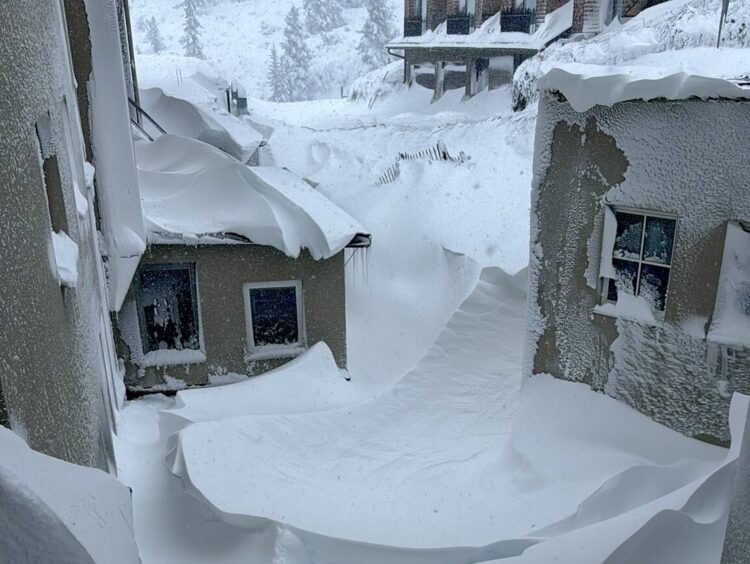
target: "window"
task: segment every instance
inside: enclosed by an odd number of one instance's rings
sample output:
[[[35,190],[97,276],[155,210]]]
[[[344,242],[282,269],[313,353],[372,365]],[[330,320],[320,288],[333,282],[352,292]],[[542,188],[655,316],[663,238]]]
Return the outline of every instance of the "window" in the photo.
[[[164,264],[144,265],[139,269],[136,297],[143,350],[144,354],[161,350],[200,350],[199,322],[195,276],[195,265],[190,262],[180,264]]]
[[[286,282],[246,283],[243,287],[246,317],[247,321],[247,335],[249,348],[271,347],[276,348],[296,348],[304,346],[304,329],[302,309],[302,287],[300,281],[288,281]]]
[[[614,211],[607,209],[608,218],[605,222],[605,241],[607,231],[614,231],[614,239],[610,241],[611,255],[602,258],[611,260],[611,267],[603,269],[604,281],[604,301],[612,303],[617,302],[619,293],[623,292],[645,298],[654,313],[663,313],[666,306],[667,295],[672,263],[672,254],[676,228],[676,219],[646,212]],[[604,252],[610,252],[607,247]]]
[[[49,215],[53,232],[63,232],[68,233],[69,229],[63,193],[63,188],[52,130],[51,119],[48,112],[35,123],[36,134],[42,163],[42,171],[47,197]]]

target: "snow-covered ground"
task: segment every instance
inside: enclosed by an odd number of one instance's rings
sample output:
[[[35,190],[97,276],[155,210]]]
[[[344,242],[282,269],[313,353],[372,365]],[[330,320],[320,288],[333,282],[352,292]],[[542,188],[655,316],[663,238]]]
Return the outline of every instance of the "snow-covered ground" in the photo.
[[[279,105],[252,99],[246,125],[273,132],[260,164],[286,167],[318,184],[316,189],[340,206],[374,235],[371,249],[352,253],[347,268],[349,383],[334,368],[323,346],[315,347],[288,367],[224,388],[180,392],[177,399],[155,396],[126,404],[116,443],[121,480],[133,488],[136,536],[143,562],[271,562],[279,564],[546,562],[639,563],[653,556],[660,563],[718,562],[736,450],[731,453],[678,435],[583,385],[540,377],[522,386],[521,378],[529,227],[528,209],[535,107],[513,114],[510,88],[483,93],[465,102],[455,90],[430,105],[431,92],[417,86],[409,90],[399,83],[400,66],[397,62],[354,83],[351,98]],[[141,83],[191,100],[189,75],[197,69],[210,76],[211,66],[200,62],[176,75],[174,65],[185,58],[140,56]],[[428,154],[440,141],[457,161],[434,160]],[[735,402],[734,421],[742,420],[747,402]],[[230,79],[238,71],[216,66]],[[269,11],[288,9],[281,1]],[[668,3],[694,6],[695,0]],[[247,71],[260,84],[257,69]]]

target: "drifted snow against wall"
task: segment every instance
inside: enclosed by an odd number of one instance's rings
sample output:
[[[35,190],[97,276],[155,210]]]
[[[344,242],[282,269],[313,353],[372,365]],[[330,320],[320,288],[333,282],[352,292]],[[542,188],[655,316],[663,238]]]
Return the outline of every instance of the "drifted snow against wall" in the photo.
[[[750,351],[729,348],[707,341],[706,334],[714,309],[727,221],[750,219],[750,198],[745,187],[750,173],[750,159],[743,140],[750,123],[750,103],[725,100],[718,101],[626,102],[609,107],[598,106],[580,115],[554,93],[542,95],[537,133],[535,184],[532,202],[531,313],[531,345],[526,370],[584,382],[636,407],[654,419],[686,434],[726,441],[729,400],[733,391],[750,392]],[[600,303],[599,270],[605,205],[675,214],[678,222],[664,323],[655,324],[595,314],[594,309]]]

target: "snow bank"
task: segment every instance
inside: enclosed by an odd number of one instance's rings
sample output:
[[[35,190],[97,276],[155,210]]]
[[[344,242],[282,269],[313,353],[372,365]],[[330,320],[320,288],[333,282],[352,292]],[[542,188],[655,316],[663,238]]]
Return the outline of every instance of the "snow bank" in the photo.
[[[525,294],[516,288],[512,277],[496,269],[486,269],[473,296],[468,299],[418,366],[385,394],[350,407],[314,413],[234,417],[192,424],[180,432],[169,465],[191,491],[206,501],[229,523],[250,526],[273,520],[326,536],[398,546],[431,547],[493,539],[505,510],[507,479],[493,469],[517,392]],[[277,392],[280,402],[287,388],[279,386]],[[248,473],[246,460],[253,460],[253,471]]]
[[[648,62],[654,66],[602,66],[573,63],[554,68],[538,81],[539,90],[561,92],[575,111],[584,112],[596,105],[610,106],[626,100],[650,100],[658,98],[673,100],[696,97],[704,99],[713,98],[750,99],[750,88],[734,81],[726,80],[720,76],[736,77],[750,71],[750,58],[746,49],[704,49],[688,49],[681,53],[681,57],[674,57],[668,52],[633,61],[637,63]],[[680,62],[685,63],[685,67],[679,67]],[[720,64],[716,64],[716,58],[720,60]]]
[[[358,397],[354,384],[346,379],[346,373],[338,368],[330,350],[325,343],[321,342],[314,345],[300,356],[276,369],[243,381],[224,386],[181,391],[177,393],[175,408],[160,412],[163,435],[169,435],[194,422],[215,420],[244,415],[292,413],[304,413],[328,410],[351,403]]]
[[[76,287],[78,279],[78,262],[79,252],[78,245],[65,233],[61,231],[60,233],[51,232],[56,266],[56,274],[62,285],[72,288]]]
[[[514,79],[514,107],[523,108],[537,100],[537,81],[552,69],[566,63],[578,63],[611,66],[636,64],[635,60],[646,55],[664,52],[669,52],[675,59],[675,64],[669,66],[685,66],[686,60],[680,61],[680,49],[702,47],[706,48],[709,65],[721,66],[722,56],[715,51],[721,0],[672,0],[645,10],[631,20],[622,25],[615,21],[600,34],[588,39],[555,42],[537,55],[526,61],[517,69]],[[750,43],[750,35],[746,31],[750,21],[750,2],[730,2],[728,17],[722,35],[722,47],[747,47]],[[749,70],[735,67],[729,79]]]
[[[715,309],[708,335],[708,340],[726,345],[738,347],[750,347],[750,234],[737,223],[728,223]]]
[[[520,328],[523,324],[523,294],[515,288],[515,281],[497,269],[486,269],[478,285],[416,368],[381,396],[344,408],[321,412],[219,418],[189,425],[179,433],[168,463],[191,493],[209,504],[228,523],[252,528],[272,520],[283,524],[276,550],[302,554],[313,564],[377,564],[390,562],[467,563],[502,558],[509,562],[544,562],[550,559],[526,557],[530,554],[572,555],[568,562],[603,562],[609,554],[622,555],[636,545],[626,539],[635,534],[659,539],[660,527],[689,526],[690,518],[709,527],[697,527],[708,548],[695,553],[700,558],[715,548],[729,501],[726,485],[735,453],[690,439],[657,424],[623,404],[580,385],[540,375],[527,383],[519,406],[516,401],[521,355]],[[670,547],[652,540],[649,548],[664,554]],[[254,460],[253,472],[248,472],[246,460]]]
[[[130,491],[114,478],[101,471],[75,465],[32,451],[20,438],[0,425],[0,500],[0,526],[3,532],[0,536],[0,557],[5,562],[114,563],[140,563],[134,538],[130,495]]]
[[[327,258],[340,252],[357,234],[366,232],[362,226],[300,178],[287,170],[258,167],[250,168],[215,148],[199,141],[173,135],[164,135],[152,143],[137,141],[136,148],[143,207],[151,243],[174,243],[221,242],[224,235],[239,235],[257,244],[270,245],[293,257],[297,257],[303,248],[307,248],[315,259]]]
[[[129,118],[130,114],[123,65],[116,4],[111,0],[86,0],[86,9],[91,29],[91,43],[93,70],[89,84],[81,86],[89,92],[94,164],[96,168],[97,196],[102,230],[108,253],[108,279],[110,295],[110,306],[114,312],[119,310],[145,247],[145,238]]]
[[[222,150],[243,162],[247,162],[263,141],[263,135],[225,110],[219,109],[218,101],[214,98],[210,110],[202,108],[197,104],[177,95],[170,94],[159,88],[151,88],[140,91],[141,106],[169,133],[201,140]],[[146,130],[151,131],[149,124],[145,123]]]

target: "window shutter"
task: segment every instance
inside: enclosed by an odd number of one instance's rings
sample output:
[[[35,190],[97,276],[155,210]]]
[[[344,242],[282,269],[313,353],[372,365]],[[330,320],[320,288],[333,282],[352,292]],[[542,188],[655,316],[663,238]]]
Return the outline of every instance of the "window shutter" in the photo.
[[[617,223],[615,215],[613,211],[609,206],[604,206],[604,221],[599,272],[599,276],[615,280],[616,276],[612,261],[617,230]]]

